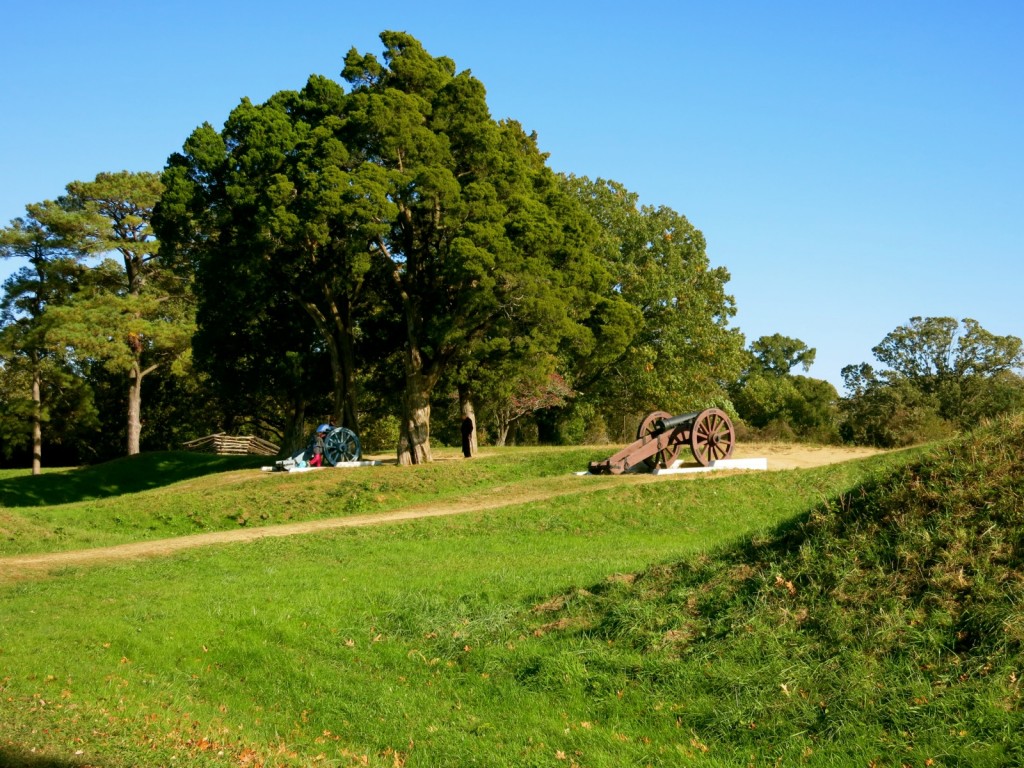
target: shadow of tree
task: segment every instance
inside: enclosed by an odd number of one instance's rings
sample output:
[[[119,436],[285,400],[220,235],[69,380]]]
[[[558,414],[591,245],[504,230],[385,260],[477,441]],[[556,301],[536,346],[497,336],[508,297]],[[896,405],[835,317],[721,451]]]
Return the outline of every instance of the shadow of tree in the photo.
[[[11,507],[49,506],[134,493],[209,474],[240,469],[256,468],[273,460],[260,456],[222,456],[178,451],[145,453],[118,459],[98,465],[46,473],[36,476],[28,474],[0,479],[0,506]]]
[[[51,756],[42,756],[23,751],[18,751],[8,748],[0,748],[0,768],[102,768],[101,764]]]

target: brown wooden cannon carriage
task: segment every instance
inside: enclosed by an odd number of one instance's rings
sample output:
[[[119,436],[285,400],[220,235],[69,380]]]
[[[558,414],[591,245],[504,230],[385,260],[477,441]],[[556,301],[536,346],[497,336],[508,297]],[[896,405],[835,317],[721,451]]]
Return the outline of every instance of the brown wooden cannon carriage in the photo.
[[[591,474],[622,474],[642,463],[651,469],[672,467],[684,445],[689,445],[696,460],[701,466],[709,466],[713,461],[728,459],[732,454],[735,441],[735,430],[727,414],[720,409],[710,408],[702,411],[674,416],[662,411],[655,411],[644,418],[637,431],[637,440],[606,460],[590,463],[589,470]]]

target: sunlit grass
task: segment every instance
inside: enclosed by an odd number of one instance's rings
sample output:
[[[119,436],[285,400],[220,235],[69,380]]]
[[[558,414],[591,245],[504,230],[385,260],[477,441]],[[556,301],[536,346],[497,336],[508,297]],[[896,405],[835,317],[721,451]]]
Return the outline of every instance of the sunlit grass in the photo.
[[[809,470],[621,483],[533,503],[439,518],[196,550],[173,557],[65,572],[0,584],[0,765],[293,765],[450,766],[1019,765],[1022,722],[1021,593],[1019,467],[1019,421],[971,442]],[[358,508],[383,495],[414,500],[419,478],[433,498],[452,499],[533,484],[558,483],[579,457],[538,452],[507,468],[504,454],[427,470],[356,476],[335,486],[293,486],[324,496],[333,488]],[[134,498],[194,505],[197,496],[256,488],[252,503],[267,503],[278,482],[236,482],[229,473],[137,493]]]

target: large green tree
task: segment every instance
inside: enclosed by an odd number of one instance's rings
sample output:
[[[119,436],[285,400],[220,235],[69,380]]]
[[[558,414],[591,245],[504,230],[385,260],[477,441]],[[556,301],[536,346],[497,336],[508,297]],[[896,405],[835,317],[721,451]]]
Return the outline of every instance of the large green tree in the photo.
[[[615,181],[569,177],[564,182],[600,225],[600,238],[597,244],[615,277],[608,299],[621,300],[621,304],[606,303],[601,309],[608,313],[606,341],[598,348],[576,358],[572,379],[574,387],[585,398],[598,399],[611,424],[634,412],[661,409],[678,412],[726,402],[725,386],[736,378],[742,366],[743,335],[728,323],[736,312],[733,297],[724,290],[730,276],[726,268],[710,266],[704,236],[686,217],[665,206],[641,206],[637,195]]]
[[[387,198],[393,206],[386,230],[373,240],[369,249],[378,265],[392,281],[392,298],[405,330],[404,347],[405,387],[398,458],[411,464],[429,459],[430,397],[443,372],[462,358],[508,328],[510,315],[542,328],[552,342],[571,338],[584,345],[594,345],[597,310],[611,284],[609,274],[596,259],[587,237],[589,222],[546,165],[535,138],[513,121],[496,122],[489,114],[483,85],[467,71],[457,73],[451,59],[431,57],[413,37],[389,31],[380,36],[385,46],[383,64],[372,55],[349,51],[343,76],[354,87],[346,109],[348,142],[357,158],[383,171]]]
[[[842,372],[847,392],[843,405],[846,415],[844,434],[848,439],[882,445],[901,445],[944,435],[951,429],[972,427],[982,419],[1024,407],[1024,380],[1019,373],[1024,366],[1024,341],[1013,335],[996,335],[983,328],[976,320],[915,316],[889,333],[871,352],[884,367],[877,370],[868,363],[846,366]]]
[[[186,140],[183,152],[172,155],[164,174],[166,190],[155,222],[168,254],[187,265],[196,278],[200,335],[209,340],[226,336],[210,324],[224,321],[223,305],[230,306],[244,326],[244,315],[256,316],[271,293],[287,299],[312,322],[330,359],[335,416],[339,424],[357,430],[355,339],[357,309],[370,262],[367,244],[382,228],[389,207],[379,175],[373,167],[354,165],[340,134],[345,94],[338,83],[314,75],[301,92],[282,91],[260,106],[246,99],[232,112],[220,133],[205,123]],[[221,346],[221,353],[230,358],[231,346]]]
[[[556,341],[573,335],[586,342],[599,294],[609,291],[608,276],[587,246],[587,220],[547,166],[534,138],[513,121],[497,122],[489,114],[483,85],[468,72],[457,72],[451,59],[432,57],[407,33],[383,32],[384,59],[350,50],[342,73],[351,90],[315,75],[301,92],[282,91],[260,106],[242,102],[219,133],[203,125],[170,160],[164,178],[167,189],[157,220],[162,241],[194,264],[201,304],[215,299],[224,286],[207,281],[216,264],[234,264],[238,291],[270,281],[280,293],[288,295],[314,320],[334,364],[335,416],[355,428],[355,349],[368,328],[375,327],[371,362],[392,361],[398,344],[403,371],[398,457],[404,464],[430,461],[430,397],[444,373],[506,332],[511,318],[528,318]]]
[[[83,362],[100,361],[108,370],[128,377],[126,433],[127,454],[139,453],[142,427],[142,388],[144,378],[158,370],[180,374],[187,362],[193,325],[188,283],[179,279],[158,260],[158,243],[151,226],[152,212],[164,188],[157,174],[124,172],[99,174],[92,182],[73,182],[67,186],[67,195],[56,201],[64,216],[52,226],[84,252],[103,258],[100,264],[90,270],[87,281],[74,300],[48,313],[50,331]]]
[[[1024,344],[1020,338],[1012,335],[999,336],[984,329],[976,320],[965,318],[959,323],[951,317],[912,317],[908,323],[891,331],[872,351],[876,358],[888,368],[883,375],[889,382],[904,378],[922,392],[939,398],[940,416],[963,427],[986,415],[984,409],[992,389],[1005,379],[1000,375],[1024,368]]]
[[[751,343],[749,350],[751,358],[750,370],[776,375],[786,375],[791,373],[793,368],[799,365],[807,372],[816,358],[816,350],[809,347],[801,340],[776,333],[770,336],[763,336]]]
[[[776,333],[755,339],[747,351],[747,363],[740,377],[729,389],[739,418],[769,437],[797,437],[824,442],[838,442],[838,394],[834,386],[826,381],[791,373],[798,365],[807,371],[814,362],[816,351],[801,340]]]
[[[78,287],[84,268],[81,262],[82,253],[76,240],[67,238],[55,225],[64,219],[64,211],[57,203],[27,205],[27,216],[12,221],[10,225],[0,231],[0,257],[23,259],[26,264],[5,281],[0,299],[0,354],[6,381],[19,381],[18,370],[22,368],[28,391],[19,396],[13,392],[5,393],[4,423],[0,428],[5,434],[5,446],[9,449],[19,442],[22,435],[21,426],[27,423],[31,437],[32,474],[40,474],[42,462],[43,427],[48,409],[44,401],[44,391],[48,389],[56,398],[61,391],[67,394],[80,391],[80,384],[69,374],[59,347],[43,320],[47,308],[66,303]]]

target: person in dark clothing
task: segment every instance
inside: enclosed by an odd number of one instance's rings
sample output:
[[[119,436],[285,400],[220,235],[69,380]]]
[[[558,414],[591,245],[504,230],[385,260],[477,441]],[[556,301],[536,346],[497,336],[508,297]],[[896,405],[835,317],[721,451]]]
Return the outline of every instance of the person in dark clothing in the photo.
[[[472,438],[474,430],[474,424],[472,419],[468,416],[463,419],[461,424],[462,446],[464,457],[468,458],[472,458]]]

